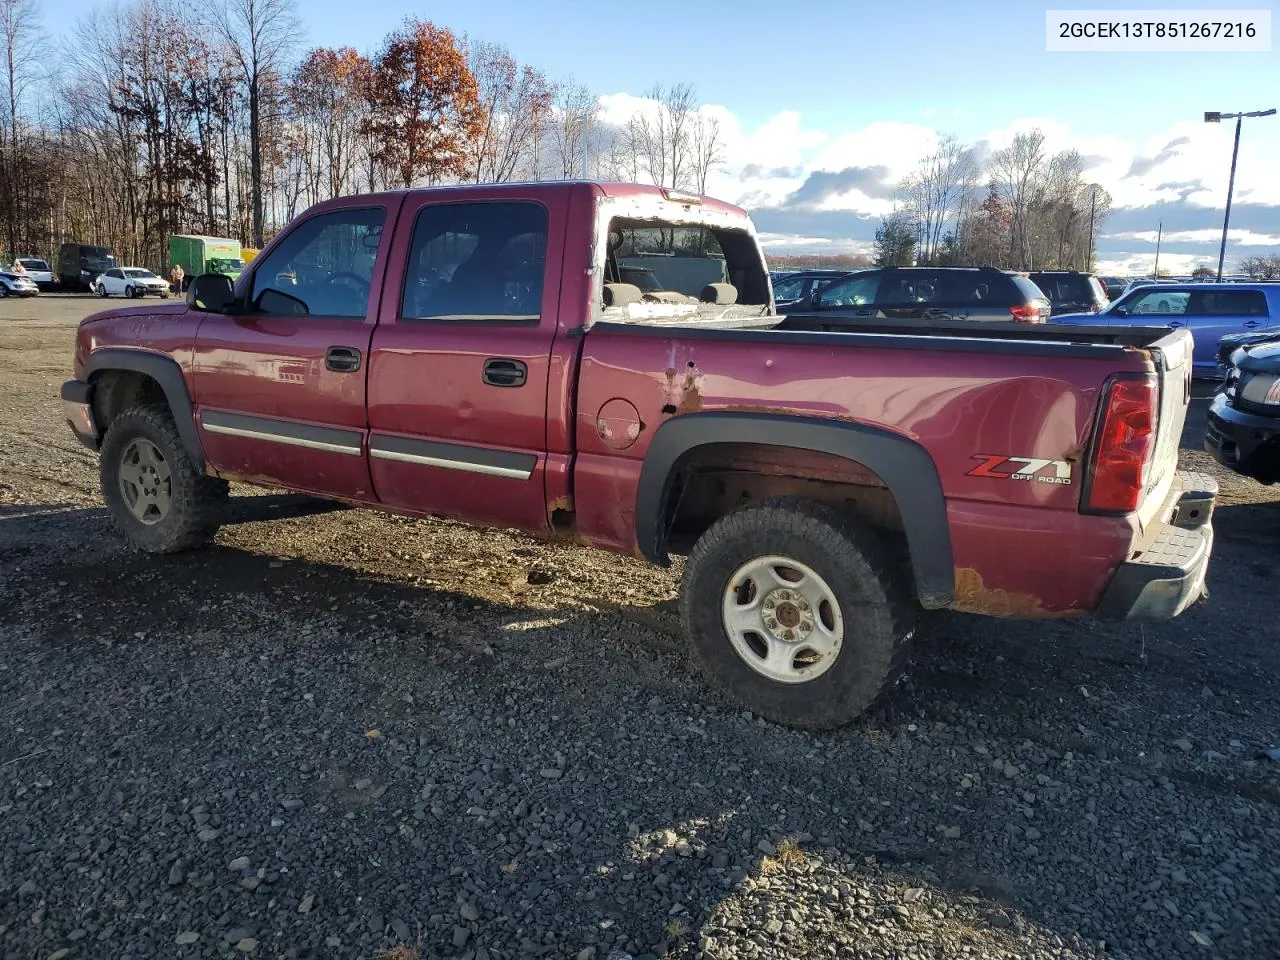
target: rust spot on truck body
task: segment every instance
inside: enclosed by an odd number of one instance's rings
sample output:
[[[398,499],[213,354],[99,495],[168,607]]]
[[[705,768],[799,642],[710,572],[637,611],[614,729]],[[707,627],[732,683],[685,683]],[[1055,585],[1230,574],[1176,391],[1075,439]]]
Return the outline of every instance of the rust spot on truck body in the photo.
[[[1078,617],[1087,615],[1086,611],[1075,609],[1058,611],[1045,608],[1042,599],[1030,593],[1019,593],[986,586],[980,573],[972,568],[955,568],[955,597],[949,608],[957,611],[1011,619],[1042,619]]]

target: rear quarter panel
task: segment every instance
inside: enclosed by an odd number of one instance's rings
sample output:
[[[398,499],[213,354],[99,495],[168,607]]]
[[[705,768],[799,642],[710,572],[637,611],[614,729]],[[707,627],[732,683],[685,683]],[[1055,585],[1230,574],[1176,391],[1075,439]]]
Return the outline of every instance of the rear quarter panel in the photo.
[[[700,411],[751,411],[829,418],[876,426],[919,443],[934,457],[946,497],[956,576],[956,608],[1014,616],[1063,615],[1091,610],[1111,570],[1127,556],[1136,529],[1129,519],[1080,515],[1081,461],[1094,425],[1095,410],[1106,379],[1120,369],[1145,370],[1149,365],[1143,353],[1117,348],[1103,359],[1003,354],[973,349],[877,347],[876,336],[826,337],[821,344],[784,334],[746,339],[727,332],[713,339],[597,328],[587,334],[579,377],[575,497],[580,534],[592,543],[629,552],[637,549],[634,512],[640,468],[654,433],[666,419]],[[1069,463],[1067,484],[973,476],[986,457],[1025,457]],[[642,424],[634,443],[620,451],[602,437],[601,412],[615,398],[635,406]]]

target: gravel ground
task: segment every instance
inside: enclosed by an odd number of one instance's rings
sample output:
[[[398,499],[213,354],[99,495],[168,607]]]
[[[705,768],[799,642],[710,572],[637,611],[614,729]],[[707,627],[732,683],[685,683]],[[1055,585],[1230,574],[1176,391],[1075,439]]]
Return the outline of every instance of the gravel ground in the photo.
[[[96,305],[78,297],[0,304],[0,646],[0,955],[6,958],[265,957],[709,957],[1272,957],[1280,955],[1280,766],[1260,753],[1280,741],[1280,633],[1270,601],[1280,534],[1280,494],[1222,472],[1197,450],[1204,403],[1194,410],[1185,441],[1187,466],[1215,473],[1224,487],[1209,602],[1171,624],[1007,623],[949,614],[927,617],[908,678],[861,723],[821,737],[776,728],[735,710],[690,673],[673,606],[680,571],[440,521],[410,521],[237,487],[232,518],[211,550],[163,559],[130,553],[109,530],[97,490],[96,463],[62,424],[56,390],[68,375],[74,323]]]

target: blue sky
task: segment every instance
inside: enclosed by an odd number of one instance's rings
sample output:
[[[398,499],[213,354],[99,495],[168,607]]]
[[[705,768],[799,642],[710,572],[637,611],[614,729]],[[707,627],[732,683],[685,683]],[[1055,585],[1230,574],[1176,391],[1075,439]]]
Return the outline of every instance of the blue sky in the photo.
[[[692,82],[704,104],[733,127],[727,166],[716,181],[717,193],[752,206],[763,231],[823,241],[863,243],[875,229],[876,197],[851,194],[799,219],[766,214],[818,173],[874,167],[892,181],[912,159],[905,152],[927,145],[929,132],[953,132],[966,141],[998,144],[1017,130],[1040,125],[1055,148],[1074,146],[1096,163],[1089,175],[1112,191],[1119,207],[1107,233],[1140,234],[1166,212],[1188,232],[1210,230],[1225,197],[1231,131],[1202,124],[1204,110],[1252,110],[1280,105],[1280,54],[1048,53],[1045,49],[1045,8],[1105,8],[1102,1],[1033,3],[992,0],[964,4],[934,0],[734,2],[647,0],[644,4],[573,0],[490,0],[435,6],[401,0],[384,0],[364,6],[327,0],[298,0],[308,45],[349,46],[372,53],[388,30],[407,16],[423,17],[477,39],[503,43],[517,57],[559,78],[571,76],[605,98],[607,116],[620,116],[655,82]],[[1280,187],[1274,184],[1280,149],[1280,117],[1246,123],[1237,187],[1246,241],[1280,248]],[[1276,0],[1239,0],[1231,4],[1123,1],[1109,6],[1136,9],[1256,8],[1274,10]],[[1099,245],[1102,256],[1120,263],[1152,246],[1137,237],[1106,237]],[[1214,244],[1189,235],[1162,249],[1194,258]],[[96,5],[88,0],[63,0],[57,16],[74,18]],[[793,173],[771,182],[749,175],[754,165]],[[1145,163],[1162,158],[1145,178],[1130,175]]]

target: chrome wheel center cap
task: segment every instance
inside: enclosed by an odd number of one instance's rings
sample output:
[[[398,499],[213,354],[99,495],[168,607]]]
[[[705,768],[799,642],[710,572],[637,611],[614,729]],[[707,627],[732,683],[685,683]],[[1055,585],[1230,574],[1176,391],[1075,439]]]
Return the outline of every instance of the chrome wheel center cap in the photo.
[[[797,642],[806,638],[813,630],[815,618],[812,606],[806,598],[797,591],[778,587],[767,594],[761,606],[761,612],[765,626],[774,638],[786,642]]]

